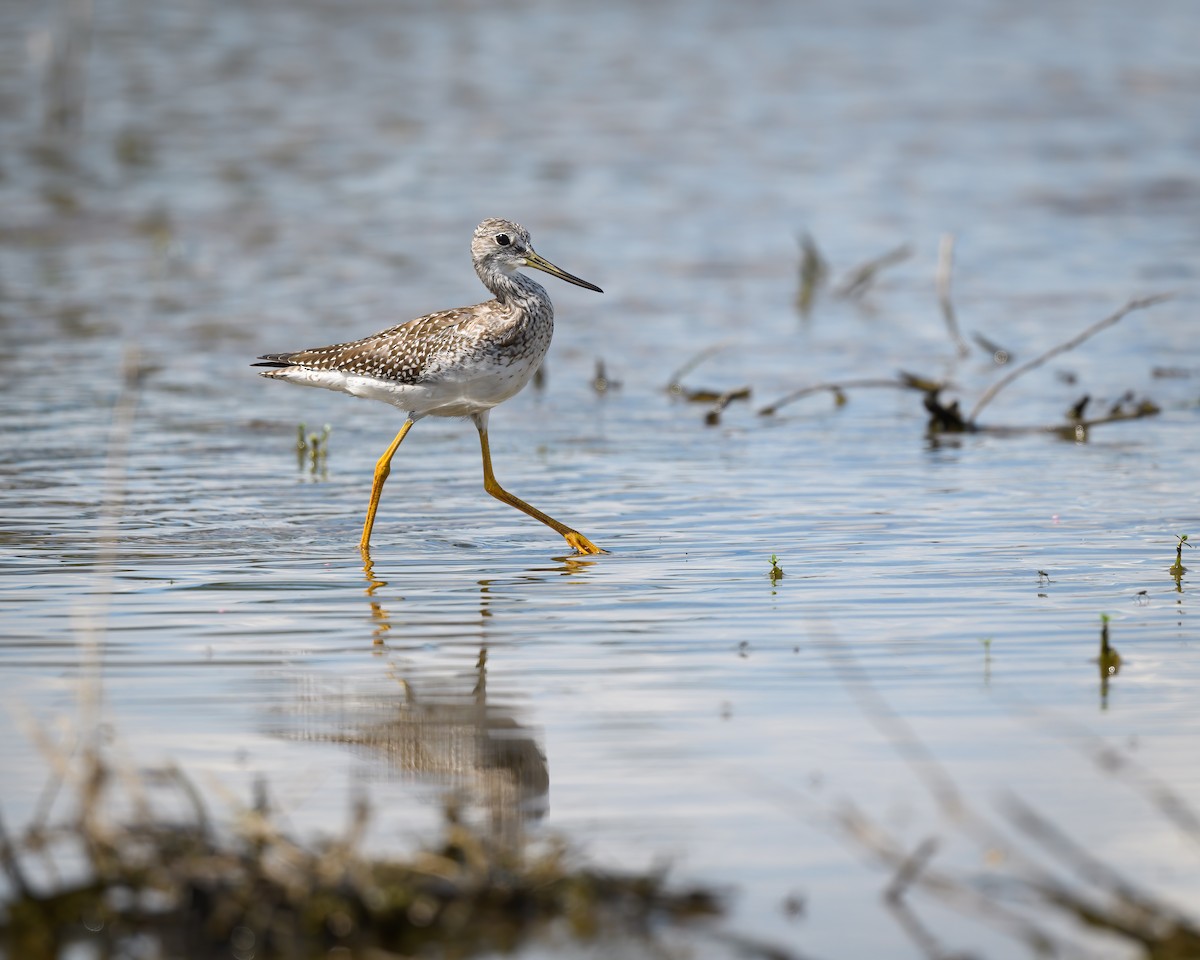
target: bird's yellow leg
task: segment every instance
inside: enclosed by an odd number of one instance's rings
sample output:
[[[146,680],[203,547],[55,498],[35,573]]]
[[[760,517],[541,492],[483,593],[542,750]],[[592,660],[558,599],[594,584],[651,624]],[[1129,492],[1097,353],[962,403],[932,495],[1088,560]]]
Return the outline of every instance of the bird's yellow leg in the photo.
[[[558,532],[576,552],[587,555],[607,552],[595,545],[583,535],[561,523],[502,488],[493,473],[487,431],[486,420],[476,417],[475,421],[479,432],[481,448],[485,491],[493,497],[523,512]]]
[[[409,418],[401,428],[395,438],[376,464],[369,506],[360,542],[360,551],[369,558],[369,543],[376,513],[384,484],[390,473],[390,463],[398,448],[415,421]]]

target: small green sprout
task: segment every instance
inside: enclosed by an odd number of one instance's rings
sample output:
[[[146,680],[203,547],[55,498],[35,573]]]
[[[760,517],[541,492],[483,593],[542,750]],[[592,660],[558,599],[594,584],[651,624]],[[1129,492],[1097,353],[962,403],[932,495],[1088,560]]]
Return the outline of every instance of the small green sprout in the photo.
[[[1121,655],[1110,645],[1109,632],[1109,626],[1111,618],[1106,614],[1101,614],[1100,654],[1098,660],[1102,677],[1112,676],[1119,672],[1121,665]]]
[[[768,574],[773,584],[784,576],[784,571],[779,565],[777,556],[773,553],[770,558],[771,568]]]
[[[314,476],[325,471],[328,449],[328,441],[332,428],[328,423],[323,426],[321,433],[308,433],[304,423],[298,424],[296,448],[298,468],[302,470],[307,459],[310,471]]]
[[[1190,537],[1186,534],[1176,535],[1177,542],[1175,564],[1168,570],[1172,575],[1178,577],[1185,573],[1187,569],[1182,562],[1182,551],[1184,546],[1194,547],[1194,544],[1188,542]]]

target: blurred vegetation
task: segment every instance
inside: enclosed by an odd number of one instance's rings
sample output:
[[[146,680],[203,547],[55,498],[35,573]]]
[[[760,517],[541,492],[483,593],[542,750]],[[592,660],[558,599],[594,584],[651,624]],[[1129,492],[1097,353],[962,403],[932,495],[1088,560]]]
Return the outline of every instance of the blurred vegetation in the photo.
[[[959,398],[943,399],[943,395],[959,390],[952,376],[931,376],[901,371],[891,376],[871,375],[836,381],[803,384],[757,410],[758,416],[774,416],[791,403],[819,394],[829,394],[838,408],[846,405],[851,390],[886,389],[919,392],[927,415],[926,436],[980,432],[1004,437],[1045,432],[1074,442],[1086,442],[1094,426],[1155,416],[1162,412],[1160,406],[1149,398],[1136,396],[1132,390],[1121,391],[1116,399],[1102,405],[1086,393],[1066,412],[1065,422],[1023,426],[1000,425],[981,422],[980,413],[1012,382],[1081,344],[1129,315],[1171,299],[1168,293],[1131,299],[1116,311],[1020,365],[1014,365],[988,386],[967,413],[963,411]],[[723,412],[732,400],[749,399],[753,388],[748,385],[728,390],[686,387],[683,378],[727,348],[726,341],[708,346],[695,353],[669,378],[668,392],[685,400],[709,405],[703,421],[710,426],[720,425]],[[941,236],[934,285],[938,304],[954,354],[953,359],[936,358],[940,365],[950,364],[952,370],[972,356],[971,346],[961,329],[951,294],[955,237],[949,233]],[[809,233],[801,236],[795,308],[803,321],[809,324],[829,283],[830,266]],[[830,291],[834,298],[851,301],[863,308],[882,271],[913,256],[912,244],[905,244],[851,269]],[[977,330],[970,336],[997,369],[1011,367],[1013,352]]]
[[[296,449],[298,470],[304,471],[306,467],[314,479],[327,479],[328,471],[328,443],[332,428],[330,424],[325,424],[320,433],[308,432],[304,423],[300,423],[297,428],[297,436]]]
[[[889,874],[882,901],[921,956],[936,960],[963,960],[978,954],[952,951],[942,943],[943,935],[925,914],[931,902],[992,927],[1032,957],[1132,956],[1152,960],[1195,960],[1200,957],[1200,916],[1175,906],[1098,856],[1011,791],[1000,799],[998,816],[973,804],[905,719],[886,702],[851,655],[831,641],[823,641],[826,655],[870,722],[906,764],[936,806],[940,828],[916,843],[849,800],[826,812],[850,842]],[[1072,729],[1068,737],[1104,777],[1121,783],[1147,802],[1183,846],[1200,853],[1200,817],[1172,787],[1138,764],[1132,755],[1083,730]],[[1109,641],[1109,617],[1102,617],[1100,668],[1103,698],[1108,679],[1120,669],[1120,657]],[[964,848],[975,865],[964,869],[961,856],[938,857],[948,848]]]
[[[662,928],[720,914],[718,895],[705,888],[672,889],[661,872],[621,874],[579,865],[561,840],[515,847],[498,843],[465,821],[456,805],[447,805],[441,841],[403,858],[382,858],[359,849],[371,817],[362,801],[342,837],[315,845],[301,844],[282,831],[265,792],[227,828],[216,826],[193,783],[176,768],[139,773],[117,768],[96,748],[72,758],[58,756],[51,797],[65,781],[71,783],[75,812],[53,824],[43,816],[16,838],[0,827],[0,858],[12,895],[0,905],[0,952],[13,960],[58,957],[83,944],[103,957],[276,958],[434,956],[461,957],[511,950],[541,934],[581,942],[632,938],[651,944]]]

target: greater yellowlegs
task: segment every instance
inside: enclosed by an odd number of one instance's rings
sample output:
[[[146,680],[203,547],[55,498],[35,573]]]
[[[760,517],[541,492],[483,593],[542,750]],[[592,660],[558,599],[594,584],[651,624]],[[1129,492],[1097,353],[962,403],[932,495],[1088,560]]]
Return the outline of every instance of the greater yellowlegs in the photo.
[[[471,417],[480,435],[485,492],[553,528],[580,554],[602,553],[590,540],[502,488],[493,474],[488,439],[489,409],[519,393],[542,363],[553,334],[553,307],[544,287],[517,271],[523,267],[534,268],[599,293],[602,289],[560,269],[533,251],[527,230],[513,221],[491,218],[483,221],[474,232],[471,248],[476,274],[496,299],[426,315],[359,340],[293,352],[259,357],[264,377],[380,400],[406,411],[407,419],[376,465],[371,495],[359,548],[366,556],[378,505],[394,454],[414,423],[427,416]]]

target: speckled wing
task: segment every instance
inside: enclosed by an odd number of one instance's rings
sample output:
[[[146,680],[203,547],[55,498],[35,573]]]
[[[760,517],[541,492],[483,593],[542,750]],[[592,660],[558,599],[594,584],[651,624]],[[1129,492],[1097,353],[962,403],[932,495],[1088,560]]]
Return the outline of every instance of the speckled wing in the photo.
[[[306,369],[338,371],[349,376],[365,376],[402,384],[418,384],[447,357],[470,353],[477,336],[471,329],[480,309],[476,306],[451,309],[427,315],[358,340],[283,354],[263,355],[255,366],[272,367],[301,367]]]

